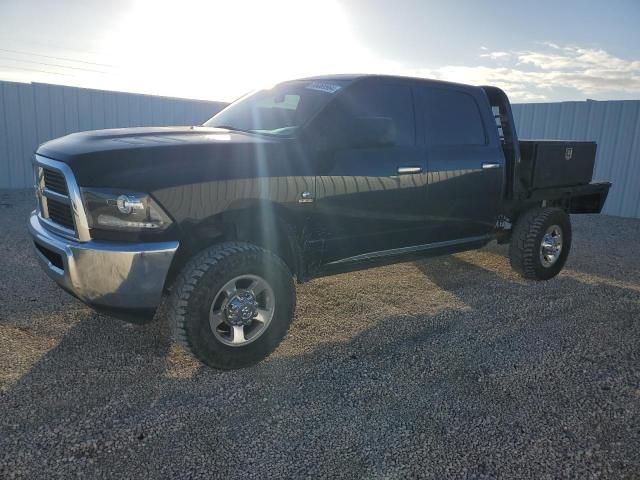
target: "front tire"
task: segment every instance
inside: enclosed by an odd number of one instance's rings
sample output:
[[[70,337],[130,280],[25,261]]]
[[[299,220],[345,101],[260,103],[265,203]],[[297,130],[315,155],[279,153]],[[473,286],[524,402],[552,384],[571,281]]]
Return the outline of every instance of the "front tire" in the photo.
[[[184,267],[175,283],[169,302],[169,313],[176,340],[207,366],[220,369],[232,369],[243,368],[257,363],[272,353],[286,334],[294,315],[296,294],[292,276],[285,263],[276,255],[258,246],[240,242],[229,242],[210,247],[197,255]]]
[[[512,235],[509,253],[512,268],[526,279],[542,281],[553,278],[561,271],[568,257],[571,245],[571,229],[570,218],[566,212],[558,208],[532,209],[522,214],[516,223]]]

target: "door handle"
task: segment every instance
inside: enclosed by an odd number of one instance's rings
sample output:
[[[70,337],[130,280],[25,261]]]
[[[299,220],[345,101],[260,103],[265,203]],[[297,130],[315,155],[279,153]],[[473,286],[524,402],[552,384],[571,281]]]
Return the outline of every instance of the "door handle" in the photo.
[[[402,175],[403,174],[414,174],[422,172],[422,168],[420,167],[398,167],[397,169],[397,173]]]
[[[499,163],[483,163],[482,165],[482,169],[494,169],[501,168],[501,164]]]

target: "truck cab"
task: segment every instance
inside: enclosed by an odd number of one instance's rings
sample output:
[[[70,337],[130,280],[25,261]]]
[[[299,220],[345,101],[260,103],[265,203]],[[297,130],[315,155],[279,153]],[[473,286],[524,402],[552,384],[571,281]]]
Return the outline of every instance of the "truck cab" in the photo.
[[[481,89],[459,85],[400,78],[367,77],[352,85],[310,125],[314,135],[322,136],[316,161],[317,211],[326,223],[327,235],[323,239],[323,261],[343,263],[362,260],[362,256],[383,256],[397,249],[437,249],[458,244],[478,244],[491,238],[502,205],[501,200],[504,188],[504,157],[487,98]],[[373,138],[357,138],[369,135]]]

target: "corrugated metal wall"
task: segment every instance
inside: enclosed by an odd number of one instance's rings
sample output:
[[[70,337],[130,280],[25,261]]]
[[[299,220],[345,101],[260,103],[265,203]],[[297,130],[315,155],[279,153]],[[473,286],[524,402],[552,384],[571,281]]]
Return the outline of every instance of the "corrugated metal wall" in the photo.
[[[514,105],[513,109],[518,136],[522,138],[584,140],[596,141],[598,145],[594,180],[609,181],[613,184],[603,212],[612,215],[640,218],[640,101],[598,101],[521,104]]]
[[[0,188],[24,188],[33,186],[31,159],[38,145],[48,140],[78,131],[120,127],[186,125],[200,124],[222,108],[225,103],[193,100],[87,89],[38,83],[28,84],[0,81]]]

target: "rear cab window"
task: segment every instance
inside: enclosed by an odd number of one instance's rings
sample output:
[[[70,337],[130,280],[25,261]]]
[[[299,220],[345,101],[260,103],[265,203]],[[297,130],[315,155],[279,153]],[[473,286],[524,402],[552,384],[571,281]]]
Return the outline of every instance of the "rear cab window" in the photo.
[[[472,95],[461,90],[451,88],[429,87],[417,87],[416,92],[418,109],[423,138],[427,145],[434,146],[480,146],[487,145],[488,138],[480,110],[476,101]]]

